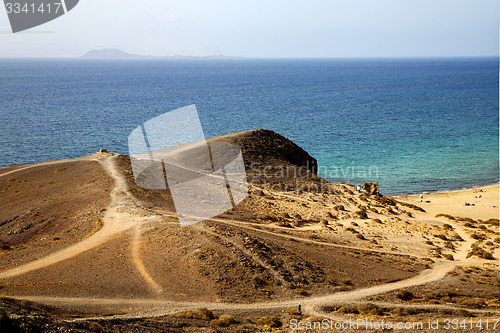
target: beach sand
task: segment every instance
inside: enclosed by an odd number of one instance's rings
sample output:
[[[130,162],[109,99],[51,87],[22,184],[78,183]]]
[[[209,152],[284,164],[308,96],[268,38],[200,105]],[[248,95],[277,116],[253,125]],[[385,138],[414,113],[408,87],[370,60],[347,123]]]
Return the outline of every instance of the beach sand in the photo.
[[[445,192],[439,192],[427,194],[423,194],[423,199],[421,203],[420,194],[414,194],[394,197],[400,201],[414,204],[424,208],[427,212],[433,216],[440,214],[448,214],[457,217],[469,217],[473,219],[478,219],[487,220],[491,218],[499,218],[499,184],[484,187]],[[475,205],[467,206],[465,204],[466,202]],[[476,196],[482,196],[477,199]],[[477,191],[483,190],[482,193]]]

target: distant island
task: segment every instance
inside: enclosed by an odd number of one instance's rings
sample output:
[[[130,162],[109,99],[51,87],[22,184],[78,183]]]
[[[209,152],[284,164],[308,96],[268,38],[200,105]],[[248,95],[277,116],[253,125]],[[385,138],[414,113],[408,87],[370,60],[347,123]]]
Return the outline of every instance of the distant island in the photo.
[[[220,55],[199,56],[189,55],[185,56],[181,55],[167,56],[138,55],[125,52],[119,49],[100,49],[98,50],[92,50],[88,52],[81,56],[81,58],[88,59],[110,59],[114,60],[131,59],[241,59],[241,57],[231,57]]]

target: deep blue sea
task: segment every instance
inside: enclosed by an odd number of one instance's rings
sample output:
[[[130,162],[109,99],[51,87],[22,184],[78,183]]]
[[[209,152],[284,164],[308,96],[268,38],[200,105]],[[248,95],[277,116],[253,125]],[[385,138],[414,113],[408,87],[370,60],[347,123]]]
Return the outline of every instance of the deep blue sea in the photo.
[[[149,119],[171,110],[196,103],[206,137],[263,127],[274,130],[296,142],[319,161],[321,175],[330,180],[351,182],[376,181],[384,194],[445,190],[490,184],[499,180],[499,69],[497,58],[452,59],[302,60],[181,60],[170,61],[8,60],[0,60],[0,166],[29,163],[59,158],[76,157],[93,153],[102,148],[121,153],[128,153],[127,140],[131,130]]]

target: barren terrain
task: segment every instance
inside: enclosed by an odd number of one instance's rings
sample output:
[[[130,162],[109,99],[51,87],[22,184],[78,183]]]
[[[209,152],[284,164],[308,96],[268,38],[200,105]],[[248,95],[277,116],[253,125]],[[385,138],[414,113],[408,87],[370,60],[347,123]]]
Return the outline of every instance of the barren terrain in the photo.
[[[0,256],[0,292],[7,297],[2,305],[12,325],[18,325],[26,306],[33,313],[43,313],[51,328],[64,327],[90,330],[90,325],[116,331],[134,324],[139,331],[148,331],[146,322],[159,329],[193,331],[219,329],[232,330],[288,329],[289,319],[328,318],[341,321],[351,318],[389,318],[403,320],[444,315],[447,311],[461,318],[499,318],[498,261],[500,257],[498,221],[498,185],[484,188],[480,194],[471,190],[455,193],[424,195],[423,203],[418,195],[394,198],[358,192],[353,185],[327,182],[314,174],[316,161],[292,142],[271,131],[257,130],[211,139],[237,143],[243,149],[250,195],[234,209],[199,224],[180,228],[169,190],[145,190],[135,184],[128,156],[100,152],[81,159],[54,161],[27,166],[0,168],[0,226],[2,245]],[[234,317],[230,320],[216,319],[223,314]],[[10,298],[27,300],[21,304]],[[476,206],[463,206],[469,201]],[[46,307],[26,302],[42,303]]]

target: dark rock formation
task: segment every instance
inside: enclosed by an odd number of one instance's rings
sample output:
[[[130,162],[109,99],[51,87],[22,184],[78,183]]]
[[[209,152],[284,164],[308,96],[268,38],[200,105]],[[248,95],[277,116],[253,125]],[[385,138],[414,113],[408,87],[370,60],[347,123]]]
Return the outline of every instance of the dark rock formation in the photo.
[[[368,194],[373,195],[380,195],[379,190],[379,184],[377,183],[367,182],[363,183],[363,184],[361,189]]]

